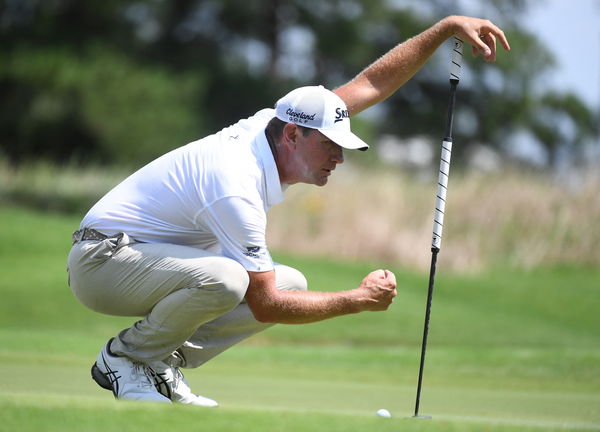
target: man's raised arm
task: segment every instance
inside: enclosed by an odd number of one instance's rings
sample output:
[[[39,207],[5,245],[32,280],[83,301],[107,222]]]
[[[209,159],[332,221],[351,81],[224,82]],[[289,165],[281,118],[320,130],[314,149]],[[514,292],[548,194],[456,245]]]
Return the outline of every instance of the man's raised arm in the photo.
[[[459,16],[449,16],[418,35],[396,46],[366,68],[350,81],[333,91],[346,103],[351,115],[355,115],[367,108],[386,99],[409,80],[425,63],[442,43],[452,36],[456,36],[472,46],[472,51],[474,56],[481,53],[486,61],[495,61],[496,55],[496,43],[498,39],[505,50],[510,50],[509,44],[502,30],[488,20]]]

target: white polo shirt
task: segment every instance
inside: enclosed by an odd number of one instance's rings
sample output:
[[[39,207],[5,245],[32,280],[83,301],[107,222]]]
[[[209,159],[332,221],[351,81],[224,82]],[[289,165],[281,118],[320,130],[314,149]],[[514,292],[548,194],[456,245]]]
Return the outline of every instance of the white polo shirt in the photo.
[[[264,132],[266,125],[275,115],[274,109],[265,109],[217,133],[169,152],[140,169],[114,188],[95,204],[83,219],[80,228],[89,227],[108,235],[123,232],[137,240],[150,243],[166,243],[190,246],[210,251],[237,260],[249,271],[268,271],[273,269],[273,263],[266,244],[266,213],[270,207],[283,200],[283,192],[275,162]]]

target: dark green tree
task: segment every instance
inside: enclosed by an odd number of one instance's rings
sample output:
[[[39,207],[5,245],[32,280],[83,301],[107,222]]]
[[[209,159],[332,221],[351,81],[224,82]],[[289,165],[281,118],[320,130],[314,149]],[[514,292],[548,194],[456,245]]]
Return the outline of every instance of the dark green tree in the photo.
[[[169,0],[110,0],[102,2],[67,0],[47,2],[32,0],[1,0],[0,5],[0,37],[4,43],[0,68],[0,150],[14,162],[41,156],[57,160],[98,161],[139,164],[185,142],[203,136],[275,102],[277,98],[297,85],[320,84],[332,88],[345,82],[381,54],[450,13],[463,13],[457,1],[433,0],[424,4],[379,2],[364,0]],[[500,23],[510,36],[513,52],[508,55],[500,52],[498,63],[486,64],[480,60],[467,62],[468,77],[461,86],[456,138],[466,145],[457,146],[457,157],[470,143],[479,142],[500,148],[509,134],[527,129],[548,151],[551,162],[562,148],[575,152],[581,143],[598,132],[590,109],[572,94],[540,93],[534,83],[554,66],[552,57],[536,38],[522,29],[518,21],[530,2],[523,0],[489,0],[480,2],[482,13]],[[379,134],[390,133],[402,137],[425,134],[439,140],[447,96],[447,59],[434,58],[406,85],[385,102],[376,120],[360,118],[356,125],[367,139],[375,139]]]

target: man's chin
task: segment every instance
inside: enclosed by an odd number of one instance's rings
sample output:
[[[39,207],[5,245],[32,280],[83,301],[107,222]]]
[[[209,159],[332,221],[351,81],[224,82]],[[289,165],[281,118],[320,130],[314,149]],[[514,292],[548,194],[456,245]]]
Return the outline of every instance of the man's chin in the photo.
[[[326,185],[329,179],[329,177],[328,176],[324,176],[317,179],[317,180],[314,184],[317,186],[321,186],[319,187]]]

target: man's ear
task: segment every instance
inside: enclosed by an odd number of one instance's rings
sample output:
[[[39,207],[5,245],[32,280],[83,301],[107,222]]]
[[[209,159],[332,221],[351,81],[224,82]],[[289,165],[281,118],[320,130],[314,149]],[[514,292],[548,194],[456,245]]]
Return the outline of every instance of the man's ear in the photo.
[[[299,130],[298,126],[294,123],[289,123],[285,124],[282,135],[284,142],[289,144],[293,146],[295,146],[299,131]]]

